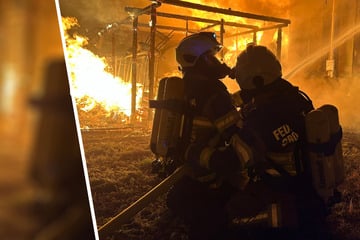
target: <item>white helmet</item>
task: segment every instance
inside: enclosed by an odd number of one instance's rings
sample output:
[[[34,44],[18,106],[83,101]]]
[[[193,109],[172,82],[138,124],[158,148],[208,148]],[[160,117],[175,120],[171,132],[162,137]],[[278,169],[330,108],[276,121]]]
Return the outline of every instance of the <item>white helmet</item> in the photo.
[[[256,79],[262,79],[261,85],[265,86],[273,82],[282,76],[282,69],[280,63],[276,57],[269,49],[264,46],[249,45],[243,52],[239,54],[236,65],[235,69],[235,73],[236,79],[239,85],[242,90],[249,90],[258,88],[258,83],[256,83]]]
[[[182,70],[187,67],[191,67],[195,65],[200,56],[207,52],[213,55],[219,52],[222,46],[216,39],[216,34],[212,32],[201,32],[186,37],[181,41],[179,45],[176,49],[176,59]]]

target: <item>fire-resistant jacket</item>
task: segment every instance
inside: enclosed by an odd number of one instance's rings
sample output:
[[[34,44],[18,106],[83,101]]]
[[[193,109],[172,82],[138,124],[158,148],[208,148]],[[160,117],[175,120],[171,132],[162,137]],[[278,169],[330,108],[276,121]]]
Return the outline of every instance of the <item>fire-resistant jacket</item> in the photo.
[[[295,152],[298,151],[299,143],[304,142],[305,138],[305,126],[304,115],[313,109],[313,105],[308,97],[296,87],[292,86],[289,82],[283,79],[278,79],[273,83],[257,93],[249,93],[253,95],[241,109],[241,113],[243,120],[243,131],[253,133],[257,138],[257,146],[262,145],[261,147],[264,152],[267,161],[258,163],[255,167],[259,171],[265,171],[269,174],[274,176],[282,174],[280,170],[284,169],[286,174],[293,176],[302,171],[303,167],[301,161],[297,161]]]
[[[236,154],[230,146],[231,139],[237,132],[236,123],[240,120],[240,115],[232,103],[231,97],[223,83],[217,79],[213,79],[192,73],[188,73],[183,77],[185,86],[185,94],[187,99],[192,107],[193,122],[191,142],[186,154],[186,158],[192,163],[199,181],[205,182],[213,182],[219,175],[226,176],[230,176],[239,169],[241,168],[241,162]]]

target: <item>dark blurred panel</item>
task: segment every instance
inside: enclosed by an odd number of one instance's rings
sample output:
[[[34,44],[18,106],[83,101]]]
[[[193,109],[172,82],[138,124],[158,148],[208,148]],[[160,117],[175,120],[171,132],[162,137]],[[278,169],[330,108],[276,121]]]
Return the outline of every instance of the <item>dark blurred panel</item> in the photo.
[[[36,132],[30,160],[30,179],[34,184],[36,188],[31,210],[35,215],[35,217],[43,227],[35,238],[39,240],[54,239],[94,239],[92,223],[80,149],[69,86],[65,63],[63,59],[51,61],[46,68],[44,92],[41,97],[31,98],[29,102],[33,108],[39,111],[38,127]]]
[[[0,0],[0,227],[0,239],[94,239],[94,235],[78,139],[66,72],[55,4],[53,0]]]

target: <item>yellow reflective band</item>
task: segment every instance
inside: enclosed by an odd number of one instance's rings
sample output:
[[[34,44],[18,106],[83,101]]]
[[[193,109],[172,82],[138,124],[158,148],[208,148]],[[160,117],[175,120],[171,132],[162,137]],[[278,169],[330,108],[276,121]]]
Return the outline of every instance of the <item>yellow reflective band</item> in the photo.
[[[274,177],[280,177],[281,175],[276,169],[270,168],[268,169],[266,169],[265,172]]]
[[[277,204],[271,204],[271,226],[274,227],[279,227],[278,211],[278,207]]]
[[[200,166],[204,167],[204,168],[208,169],[210,168],[209,163],[209,161],[211,157],[215,150],[214,148],[210,148],[206,147],[208,148],[203,149],[200,155],[200,160],[199,162]]]
[[[245,165],[252,157],[252,151],[250,147],[243,141],[240,138],[236,133],[235,135],[233,135],[230,141],[230,143],[235,150],[238,157],[242,164]]]
[[[223,116],[215,121],[215,125],[219,132],[223,132],[224,130],[232,125],[235,125],[240,119],[240,117],[239,113],[235,110],[234,110]]]

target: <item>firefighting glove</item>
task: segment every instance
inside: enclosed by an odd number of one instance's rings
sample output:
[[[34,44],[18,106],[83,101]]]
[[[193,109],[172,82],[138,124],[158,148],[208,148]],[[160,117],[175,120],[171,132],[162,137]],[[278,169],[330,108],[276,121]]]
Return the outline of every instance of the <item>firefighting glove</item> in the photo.
[[[193,168],[196,168],[200,166],[200,162],[199,159],[202,151],[204,147],[202,144],[190,144],[186,149],[184,158],[185,160],[185,164],[186,164]]]
[[[232,159],[237,156],[233,152],[226,150],[219,150],[215,148],[200,144],[191,144],[187,149],[185,156],[186,161],[190,166],[195,167],[199,167],[214,171],[215,172],[222,175],[229,170],[226,168],[233,168],[237,166],[231,166],[224,163],[226,161],[220,161],[223,159]]]
[[[207,167],[212,170],[226,182],[227,182],[234,187],[243,190],[249,181],[248,172],[243,160],[239,158],[237,153],[234,148],[230,144],[230,146],[223,148],[219,148],[215,150],[213,149],[204,149],[201,154],[200,158],[202,163],[208,164]]]
[[[191,167],[196,168],[202,168],[210,170],[217,174],[220,177],[235,187],[239,189],[243,189],[246,185],[249,179],[247,174],[247,170],[244,165],[239,159],[237,154],[231,146],[218,148],[213,148],[205,145],[196,145],[194,144],[189,146],[186,152],[186,161]]]

